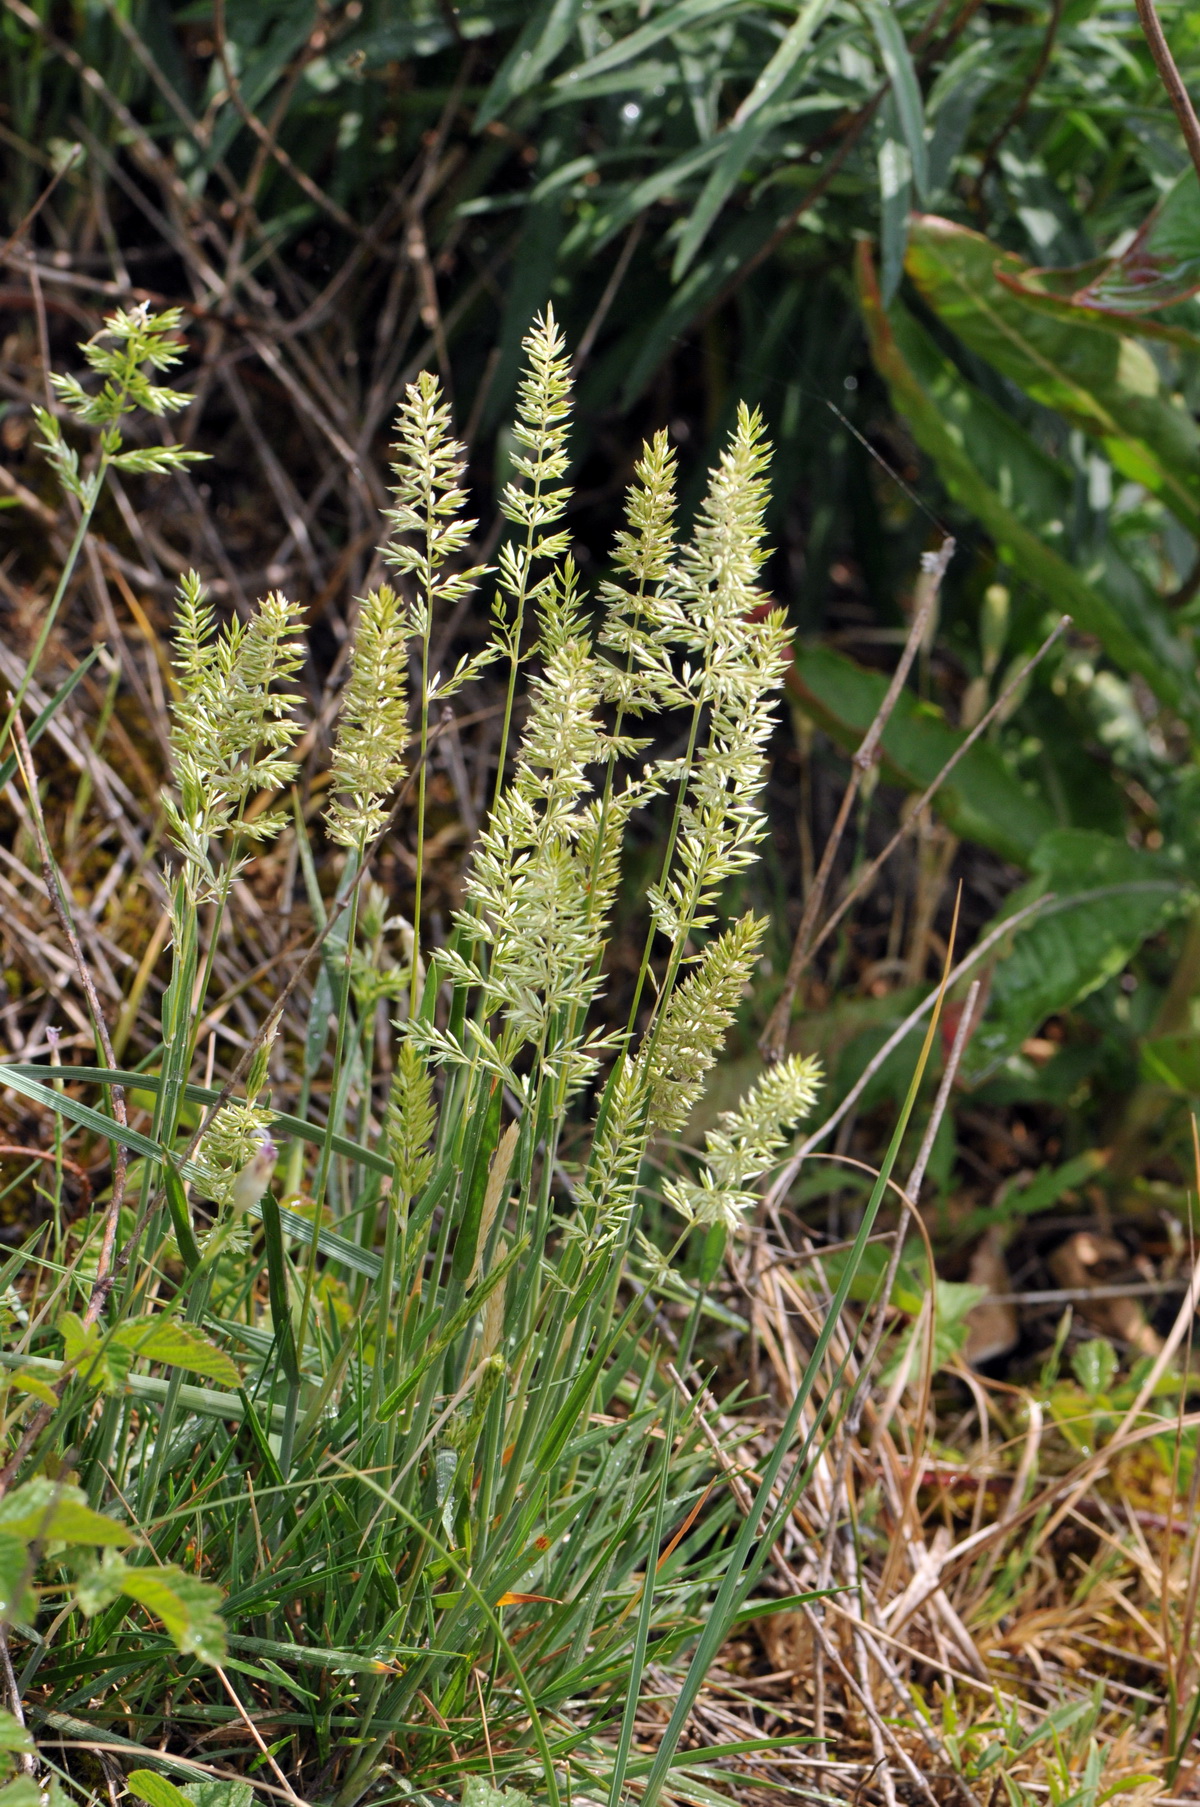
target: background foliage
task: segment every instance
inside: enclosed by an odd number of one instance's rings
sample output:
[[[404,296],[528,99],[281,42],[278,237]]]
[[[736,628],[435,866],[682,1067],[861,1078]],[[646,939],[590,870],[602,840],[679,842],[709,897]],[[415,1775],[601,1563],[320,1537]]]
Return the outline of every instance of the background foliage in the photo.
[[[937,971],[959,878],[968,941],[1041,897],[1047,905],[986,968],[986,1008],[928,1172],[947,1287],[965,1275],[982,1228],[1010,1241],[999,1282],[1070,1288],[1059,1254],[1085,1222],[1106,1232],[1111,1276],[1171,1275],[1189,1229],[1187,1103],[1200,1093],[1196,825],[1198,445],[1198,187],[1131,9],[1109,2],[764,5],[758,0],[543,0],[537,7],[353,0],[343,5],[4,2],[4,203],[13,233],[57,173],[57,187],[6,256],[3,430],[13,557],[1,576],[16,644],[65,551],[57,497],[30,424],[48,362],[74,368],[73,344],[113,305],[143,298],[182,305],[190,401],[180,436],[211,461],[161,484],[119,474],[98,513],[99,547],[72,594],[75,645],[95,630],[123,655],[104,709],[141,712],[131,757],[162,762],[161,658],[127,656],[165,633],[178,573],[195,563],[227,611],[276,586],[307,598],[307,688],[322,739],[324,686],[343,672],[351,601],[373,582],[396,396],[423,366],[438,370],[466,441],[481,560],[494,558],[522,336],[535,310],[552,300],[577,356],[572,550],[589,578],[606,576],[612,530],[643,432],[666,426],[680,454],[687,514],[740,399],[761,406],[775,446],[768,579],[797,632],[790,719],[776,746],[773,861],[750,894],[773,908],[774,938],[727,1085],[745,1078],[854,749],[873,717],[911,609],[919,556],[949,528],[958,541],[935,626],[883,737],[880,781],[867,784],[832,880],[837,897],[1066,610],[1073,623],[954,772],[871,893],[826,942],[803,981],[793,1043],[825,1053],[836,1103]],[[841,1150],[877,1157],[912,1071],[912,1045],[881,1067],[844,1121]],[[465,742],[475,785],[445,763],[442,825],[480,810],[496,739],[484,720]],[[1083,1342],[1075,1381],[1055,1381],[1063,1424],[1108,1411],[1110,1375]],[[1093,1322],[1129,1365],[1171,1318],[1156,1302]],[[1161,12],[1186,83],[1200,81],[1200,21],[1184,4]],[[837,1239],[862,1201],[818,1183],[795,1204]],[[164,981],[152,958],[117,1035],[142,1050]],[[1057,1309],[1022,1315],[1017,1373],[1052,1346]],[[25,977],[14,986],[27,1059],[46,1050]],[[411,909],[413,872],[398,853],[380,870],[394,900]],[[85,889],[99,882],[96,851],[77,838],[65,869]],[[966,1301],[945,1295],[949,1359],[967,1336]],[[634,983],[618,943],[609,983],[619,1017]],[[455,881],[433,872],[426,903],[445,920]],[[470,649],[478,633],[464,611],[441,651]],[[328,851],[319,848],[307,895],[332,888]],[[154,924],[137,920],[139,962]]]

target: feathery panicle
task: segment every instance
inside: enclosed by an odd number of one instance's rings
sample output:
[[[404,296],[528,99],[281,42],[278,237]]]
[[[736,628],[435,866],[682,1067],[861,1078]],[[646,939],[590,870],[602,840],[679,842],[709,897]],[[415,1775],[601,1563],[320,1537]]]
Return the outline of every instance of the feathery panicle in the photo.
[[[335,797],[326,814],[330,836],[341,844],[362,851],[388,820],[385,803],[405,776],[404,752],[408,738],[406,683],[407,648],[411,630],[407,609],[391,586],[386,584],[368,594],[360,605],[350,657],[350,675],[345,688],[331,768],[331,791]]]
[[[523,538],[506,539],[500,550],[498,590],[493,607],[493,626],[497,644],[509,658],[515,676],[526,605],[534,589],[533,572],[537,560],[561,560],[570,543],[569,533],[545,531],[564,515],[571,491],[559,483],[569,466],[566,444],[570,413],[570,367],[563,338],[550,307],[522,342],[529,364],[519,386],[512,460],[517,479],[504,485],[500,506],[506,521],[525,530]]]
[[[780,610],[755,620],[764,598],[755,581],[766,555],[762,542],[768,453],[760,417],[741,406],[732,441],[712,474],[692,543],[682,555],[676,592],[655,602],[656,621],[675,630],[690,655],[683,677],[695,708],[709,711],[708,737],[689,770],[664,762],[663,774],[686,785],[676,871],[649,894],[655,926],[678,946],[694,928],[711,924],[720,887],[749,865],[766,826],[758,802],[787,641],[785,622]]]
[[[573,562],[569,558],[542,590],[540,646],[544,668],[531,679],[531,704],[512,780],[502,791],[483,830],[466,889],[473,909],[460,920],[489,951],[487,974],[446,949],[438,956],[450,976],[465,984],[484,986],[481,1020],[501,1017],[496,1071],[508,1080],[512,1058],[520,1047],[531,1044],[549,1069],[577,1085],[593,1067],[594,1052],[585,1052],[584,1031],[549,1041],[550,1026],[565,1008],[580,1022],[597,990],[596,958],[604,929],[590,900],[598,829],[590,767],[604,766],[614,750],[599,722],[600,672],[582,628]],[[615,834],[624,818],[615,809],[601,865],[604,884],[615,882]],[[435,1046],[441,1058],[455,1057],[443,1039]],[[433,1049],[431,1031],[413,1028]],[[476,1042],[488,1061],[494,1059],[476,1032]]]
[[[181,582],[175,664],[180,691],[172,706],[171,742],[180,800],[163,799],[170,832],[184,859],[189,888],[195,900],[214,895],[219,887],[212,844],[225,836],[260,845],[272,839],[281,825],[277,812],[264,811],[249,819],[245,808],[258,792],[277,792],[293,780],[296,768],[286,754],[298,731],[294,715],[297,693],[283,687],[303,663],[299,609],[278,592],[265,597],[248,623],[233,621],[216,633],[198,575],[191,571]]]
[[[512,432],[517,449],[512,456],[512,464],[522,482],[509,482],[502,491],[501,508],[506,520],[538,532],[561,517],[572,492],[558,483],[568,468],[566,442],[570,412],[570,360],[551,306],[522,341],[529,365],[519,385],[516,417]],[[533,548],[542,556],[558,556],[542,541]]]
[[[650,1084],[644,1060],[621,1054],[606,1088],[607,1109],[595,1134],[587,1170],[576,1189],[589,1257],[624,1234],[636,1209],[640,1171],[650,1129],[649,1110]]]
[[[706,1135],[707,1164],[698,1182],[667,1180],[663,1192],[684,1216],[700,1224],[722,1223],[736,1229],[757,1200],[750,1184],[778,1160],[787,1144],[789,1129],[812,1109],[821,1081],[821,1067],[817,1058],[792,1055],[763,1074],[735,1110],[722,1113],[715,1128]]]
[[[745,994],[767,922],[748,913],[706,945],[688,976],[673,989],[647,1052],[651,1121],[662,1133],[673,1134],[681,1131],[703,1092],[707,1077],[720,1053],[726,1033]]]
[[[274,1169],[276,1150],[269,1133],[274,1113],[258,1104],[234,1101],[223,1106],[204,1133],[193,1159],[202,1176],[197,1183],[198,1192],[223,1209],[241,1215],[261,1198]]]
[[[397,458],[394,464],[396,506],[386,514],[393,536],[384,549],[385,558],[403,577],[413,579],[407,633],[427,640],[435,614],[447,614],[475,589],[488,568],[481,565],[455,570],[453,562],[469,543],[478,522],[461,516],[468,495],[463,485],[467,449],[451,437],[451,416],[436,376],[423,371],[415,383],[408,385],[397,419]],[[436,680],[433,688],[445,699],[489,662],[491,650],[463,662],[449,678]]]
[[[392,1160],[396,1187],[404,1198],[413,1198],[424,1186],[432,1173],[433,1159],[429,1144],[436,1126],[436,1114],[432,1100],[432,1077],[420,1053],[406,1037],[400,1044],[392,1079],[386,1119],[387,1145]]]
[[[656,627],[651,602],[664,597],[670,584],[675,553],[675,460],[665,429],[644,446],[626,502],[627,527],[618,534],[613,563],[625,576],[625,584],[606,580],[598,591],[606,612],[598,643],[618,654],[621,663],[604,666],[605,697],[633,716],[678,700],[681,688],[672,671],[670,659],[670,628]]]

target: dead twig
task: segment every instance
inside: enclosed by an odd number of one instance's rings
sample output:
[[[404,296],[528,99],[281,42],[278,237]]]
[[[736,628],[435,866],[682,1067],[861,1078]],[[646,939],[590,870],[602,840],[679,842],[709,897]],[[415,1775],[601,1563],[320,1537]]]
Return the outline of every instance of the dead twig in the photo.
[[[805,904],[782,989],[758,1044],[765,1061],[773,1064],[782,1058],[795,995],[805,965],[832,868],[856,797],[864,777],[876,761],[880,741],[923,640],[956,542],[948,536],[937,551],[924,554],[912,623],[901,657],[877,712],[853,758],[850,778]]]

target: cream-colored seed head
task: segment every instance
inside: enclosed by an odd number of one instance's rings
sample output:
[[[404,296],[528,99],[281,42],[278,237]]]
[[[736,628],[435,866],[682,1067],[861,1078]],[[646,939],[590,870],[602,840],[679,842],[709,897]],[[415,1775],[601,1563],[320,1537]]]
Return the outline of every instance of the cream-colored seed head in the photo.
[[[257,1204],[268,1187],[274,1171],[278,1153],[276,1143],[263,1132],[256,1153],[234,1178],[230,1194],[230,1205],[237,1214],[243,1214]]]

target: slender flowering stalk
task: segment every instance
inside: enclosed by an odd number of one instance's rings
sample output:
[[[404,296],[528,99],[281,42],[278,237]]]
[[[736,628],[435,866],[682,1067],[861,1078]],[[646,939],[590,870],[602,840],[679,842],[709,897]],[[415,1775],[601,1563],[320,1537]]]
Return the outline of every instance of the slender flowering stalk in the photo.
[[[102,330],[82,347],[86,361],[102,383],[93,394],[76,378],[51,372],[50,380],[66,413],[81,425],[100,429],[96,459],[90,473],[81,472],[78,453],[69,445],[53,412],[36,405],[32,410],[41,434],[40,444],[66,495],[78,505],[79,515],[73,539],[27,666],[0,730],[0,746],[7,744],[13,724],[43,654],[86,538],[109,470],[118,469],[130,474],[166,474],[208,456],[176,445],[125,448],[121,422],[139,409],[159,418],[188,406],[190,396],[153,382],[147,372],[168,370],[180,362],[179,331],[183,310],[174,307],[154,316],[145,302],[107,317]]]
[[[570,360],[551,306],[522,341],[529,362],[519,387],[516,416],[512,432],[516,448],[511,460],[518,479],[505,484],[500,505],[504,518],[525,532],[523,539],[505,540],[500,551],[499,582],[493,620],[496,647],[508,657],[509,672],[499,748],[495,803],[499,802],[503,786],[527,606],[538,587],[533,572],[539,559],[555,563],[564,557],[571,539],[566,531],[546,532],[564,515],[571,491],[560,483],[568,468],[566,445],[570,408]]]
[[[733,1111],[724,1112],[706,1138],[707,1163],[698,1182],[669,1180],[664,1185],[665,1196],[691,1221],[701,1224],[723,1224],[734,1230],[757,1201],[750,1184],[780,1159],[787,1144],[787,1131],[811,1110],[821,1081],[820,1063],[813,1057],[791,1056],[766,1072]]]
[[[417,944],[412,965],[411,1012],[415,1013],[421,913],[431,681],[429,666],[432,625],[436,612],[447,613],[471,593],[487,570],[483,565],[458,570],[453,562],[469,542],[477,523],[463,518],[466,449],[450,437],[450,414],[436,377],[425,371],[408,389],[397,420],[396,505],[387,515],[392,533],[384,554],[398,572],[415,583],[415,596],[408,615],[408,634],[419,638],[421,651],[419,713],[417,839],[413,923]],[[483,667],[493,654],[490,649],[461,663],[449,679],[436,683],[443,701]]]

